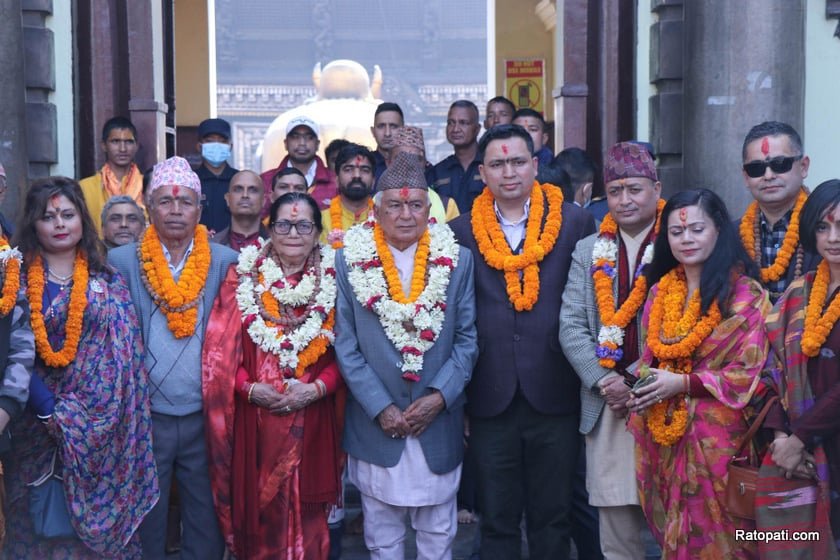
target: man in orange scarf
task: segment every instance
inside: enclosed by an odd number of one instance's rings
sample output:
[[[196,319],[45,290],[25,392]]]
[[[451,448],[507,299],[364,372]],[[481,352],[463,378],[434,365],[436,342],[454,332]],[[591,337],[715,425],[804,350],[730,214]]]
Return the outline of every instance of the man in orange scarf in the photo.
[[[809,193],[803,182],[807,178],[810,161],[804,150],[801,138],[793,126],[776,121],[767,121],[754,126],[747,134],[742,147],[743,168],[742,172],[746,186],[753,199],[738,224],[742,241],[747,251],[760,269],[760,281],[770,294],[771,303],[778,300],[793,280],[816,268],[821,259],[814,253],[806,252],[799,241],[799,213]]]
[[[130,120],[124,117],[119,116],[109,119],[104,125],[102,135],[102,148],[107,160],[99,172],[92,176],[82,179],[80,183],[88,209],[100,235],[101,233],[101,214],[105,204],[111,196],[122,195],[130,196],[140,207],[144,208],[142,197],[142,175],[134,161],[138,148],[136,128]]]

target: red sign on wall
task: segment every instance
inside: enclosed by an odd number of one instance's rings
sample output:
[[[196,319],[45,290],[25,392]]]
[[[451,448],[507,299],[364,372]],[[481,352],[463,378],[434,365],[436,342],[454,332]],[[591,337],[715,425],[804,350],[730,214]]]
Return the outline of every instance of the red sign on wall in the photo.
[[[530,108],[544,114],[545,73],[543,59],[518,59],[518,60],[505,60],[505,88],[506,96],[519,108]]]

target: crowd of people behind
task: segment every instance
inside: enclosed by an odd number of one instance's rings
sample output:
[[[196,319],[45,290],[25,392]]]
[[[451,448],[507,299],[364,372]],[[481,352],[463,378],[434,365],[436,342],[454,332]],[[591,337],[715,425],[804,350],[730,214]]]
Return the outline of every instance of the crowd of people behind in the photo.
[[[136,166],[137,133],[131,121],[115,116],[102,129],[103,168],[88,179],[53,177],[33,181],[15,224],[0,215],[0,361],[5,364],[0,391],[0,455],[5,479],[3,558],[164,558],[175,540],[183,558],[340,559],[345,479],[361,492],[360,528],[372,558],[403,559],[408,524],[415,530],[418,559],[450,559],[459,521],[481,523],[473,557],[485,560],[520,558],[524,536],[530,559],[568,559],[573,539],[579,558],[645,558],[649,533],[663,558],[837,558],[840,539],[840,376],[840,179],[810,189],[804,185],[810,162],[797,131],[775,120],[756,125],[744,137],[742,180],[754,200],[738,220],[711,189],[681,190],[665,201],[650,145],[620,141],[603,154],[603,196],[592,198],[597,169],[579,147],[552,154],[543,115],[497,96],[487,103],[483,136],[477,106],[463,99],[450,106],[445,133],[454,153],[434,166],[426,160],[422,129],[406,125],[399,104],[379,104],[371,128],[377,150],[337,139],[318,157],[320,126],[308,117],[293,118],[286,127],[286,158],[266,173],[231,168],[231,126],[222,119],[206,119],[198,128],[201,163],[196,170],[182,157],[171,157],[144,173]],[[757,417],[764,422],[746,452],[759,463],[755,499],[745,515],[726,499],[729,468]]]

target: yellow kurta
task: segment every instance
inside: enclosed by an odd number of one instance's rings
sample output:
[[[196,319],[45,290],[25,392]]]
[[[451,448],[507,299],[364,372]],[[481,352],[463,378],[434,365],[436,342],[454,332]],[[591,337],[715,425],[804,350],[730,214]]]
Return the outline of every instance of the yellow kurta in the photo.
[[[102,227],[101,220],[101,214],[105,204],[112,195],[107,192],[102,183],[101,171],[94,175],[83,179],[79,183],[89,211],[98,232],[101,236]],[[142,185],[143,175],[138,171],[132,174],[133,180],[139,184],[139,188],[135,189],[129,188],[131,186],[124,184],[129,174],[122,179],[121,190],[122,193],[138,192],[139,194],[133,199],[141,208],[145,209],[142,198]]]

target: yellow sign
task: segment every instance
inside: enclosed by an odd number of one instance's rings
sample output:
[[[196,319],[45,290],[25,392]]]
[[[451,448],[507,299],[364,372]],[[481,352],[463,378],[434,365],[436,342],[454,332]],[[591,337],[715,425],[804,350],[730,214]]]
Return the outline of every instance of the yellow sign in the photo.
[[[544,114],[545,73],[543,59],[526,59],[522,60],[505,60],[505,88],[506,96],[513,101],[517,108],[530,108]]]

